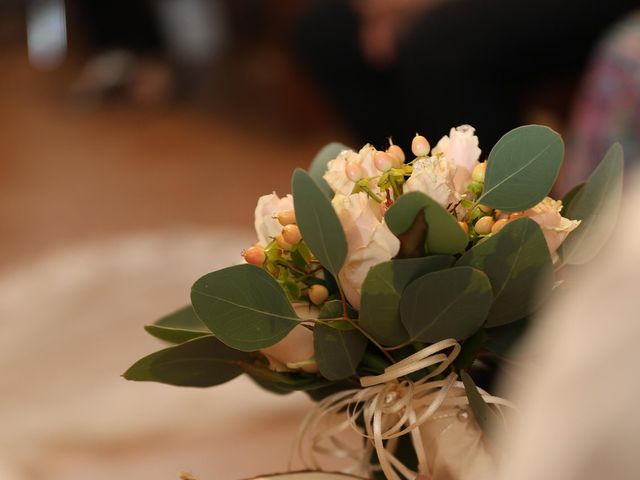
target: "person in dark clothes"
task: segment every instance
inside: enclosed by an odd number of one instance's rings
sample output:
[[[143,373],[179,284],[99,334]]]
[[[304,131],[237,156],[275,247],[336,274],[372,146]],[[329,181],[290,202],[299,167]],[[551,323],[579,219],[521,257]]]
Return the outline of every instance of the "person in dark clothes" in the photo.
[[[318,0],[309,5],[297,20],[293,38],[297,55],[346,121],[359,141],[380,144],[391,134],[396,143],[407,145],[418,130],[434,143],[452,127],[469,123],[476,128],[485,152],[506,132],[522,123],[522,95],[532,86],[557,76],[577,75],[582,69],[594,44],[608,26],[636,6],[636,0],[614,0],[591,2],[580,0]]]

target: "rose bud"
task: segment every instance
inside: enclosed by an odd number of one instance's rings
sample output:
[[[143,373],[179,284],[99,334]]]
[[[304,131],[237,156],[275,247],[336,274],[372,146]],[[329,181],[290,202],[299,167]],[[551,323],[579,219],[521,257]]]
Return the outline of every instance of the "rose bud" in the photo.
[[[285,242],[290,245],[294,245],[299,243],[302,237],[299,229],[297,225],[293,224],[290,224],[285,226],[282,230],[282,236]]]
[[[486,166],[486,161],[475,166],[472,172],[472,180],[479,183],[484,183],[485,178]]]
[[[282,233],[278,233],[274,238],[275,241],[278,246],[283,250],[287,251],[291,250],[292,246],[292,245],[285,241],[284,237],[283,237]]]
[[[394,159],[394,167],[400,167],[404,163],[405,159],[405,155],[402,149],[399,146],[391,144],[387,149],[386,153]]]
[[[490,233],[492,228],[494,224],[494,219],[490,216],[484,216],[477,220],[474,228],[476,233],[480,235],[485,235]]]
[[[412,145],[411,147],[413,154],[417,157],[428,156],[430,149],[430,145],[426,138],[423,136],[416,134],[412,141]]]
[[[385,172],[392,168],[394,163],[394,159],[388,154],[384,152],[376,151],[374,158],[374,164],[377,169],[383,172]]]
[[[324,286],[319,284],[315,284],[310,287],[308,291],[309,298],[314,305],[319,305],[325,302],[329,294],[328,289]]]
[[[363,171],[359,164],[354,162],[348,162],[345,168],[346,175],[351,181],[356,182],[360,181],[364,176]]]
[[[284,210],[276,213],[276,218],[281,225],[285,226],[296,222],[295,213],[294,209]]]
[[[496,233],[500,231],[508,222],[508,220],[506,219],[500,219],[495,222],[491,228],[491,233]]]
[[[266,256],[265,251],[263,247],[258,245],[253,245],[255,246],[250,247],[243,252],[243,256],[246,262],[253,265],[258,266],[262,266],[266,260]]]

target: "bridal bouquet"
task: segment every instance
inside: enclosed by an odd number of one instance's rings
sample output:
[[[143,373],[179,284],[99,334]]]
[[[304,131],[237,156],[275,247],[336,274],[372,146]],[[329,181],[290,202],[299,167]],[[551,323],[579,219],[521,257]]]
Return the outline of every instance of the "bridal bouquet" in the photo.
[[[488,393],[492,377],[529,321],[561,283],[558,274],[564,268],[589,262],[605,244],[615,222],[622,189],[623,160],[621,146],[614,145],[586,183],[577,186],[560,201],[548,197],[561,167],[565,150],[560,136],[549,128],[533,125],[515,129],[502,137],[485,160],[472,127],[455,127],[432,148],[424,136],[415,135],[409,156],[394,143],[382,152],[367,144],[357,152],[341,144],[329,144],[318,153],[308,172],[297,168],[292,177],[292,194],[280,198],[274,193],[259,198],[255,213],[256,242],[243,252],[244,262],[203,276],[191,288],[191,304],[145,328],[149,333],[174,345],[139,360],[124,375],[126,379],[196,387],[215,386],[246,373],[262,387],[279,394],[302,389],[319,402],[303,425],[298,445],[302,459],[310,468],[319,469],[322,453],[350,459],[358,473],[384,475],[387,479],[414,478],[418,472],[438,478],[479,478],[493,466],[492,435],[504,421],[503,410],[511,403]],[[360,433],[363,442],[353,447],[338,439],[347,429]]]

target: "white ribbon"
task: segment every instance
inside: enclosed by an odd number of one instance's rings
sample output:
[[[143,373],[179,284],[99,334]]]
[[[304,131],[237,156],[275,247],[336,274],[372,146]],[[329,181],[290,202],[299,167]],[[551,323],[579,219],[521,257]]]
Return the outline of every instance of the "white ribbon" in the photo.
[[[388,480],[414,480],[419,473],[426,475],[431,474],[424,443],[419,427],[429,420],[442,407],[463,407],[469,403],[462,383],[455,372],[450,372],[444,379],[431,380],[447,370],[462,349],[455,339],[447,339],[429,346],[390,366],[381,375],[361,377],[360,382],[363,388],[344,391],[331,395],[319,402],[302,423],[296,442],[298,456],[308,469],[321,470],[318,454],[349,460],[351,465],[344,472],[365,475],[371,474],[370,458],[375,448],[381,469]],[[413,471],[394,456],[398,438],[410,434],[418,461],[418,472]],[[485,402],[495,407],[496,412],[503,418],[502,407],[514,408],[512,403],[479,389]],[[350,429],[368,440],[363,447],[354,447],[338,437]],[[429,373],[416,383],[405,376],[423,369],[430,369]],[[322,425],[323,420],[340,415],[347,417],[335,425]],[[357,424],[359,418],[364,427]]]

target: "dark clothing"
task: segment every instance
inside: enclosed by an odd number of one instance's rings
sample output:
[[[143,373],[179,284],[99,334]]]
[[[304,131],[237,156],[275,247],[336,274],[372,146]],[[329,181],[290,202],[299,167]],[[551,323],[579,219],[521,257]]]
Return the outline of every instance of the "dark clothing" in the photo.
[[[449,0],[419,16],[400,42],[395,60],[388,68],[374,68],[363,59],[358,42],[359,19],[346,0],[319,0],[310,7],[298,22],[295,34],[295,45],[298,55],[347,121],[360,141],[381,146],[390,134],[399,145],[408,146],[417,130],[434,143],[452,127],[465,124],[475,126],[485,152],[507,131],[523,123],[519,109],[522,93],[531,85],[552,76],[580,72],[586,62],[592,47],[608,25],[636,6],[636,0],[587,1],[583,0]]]

